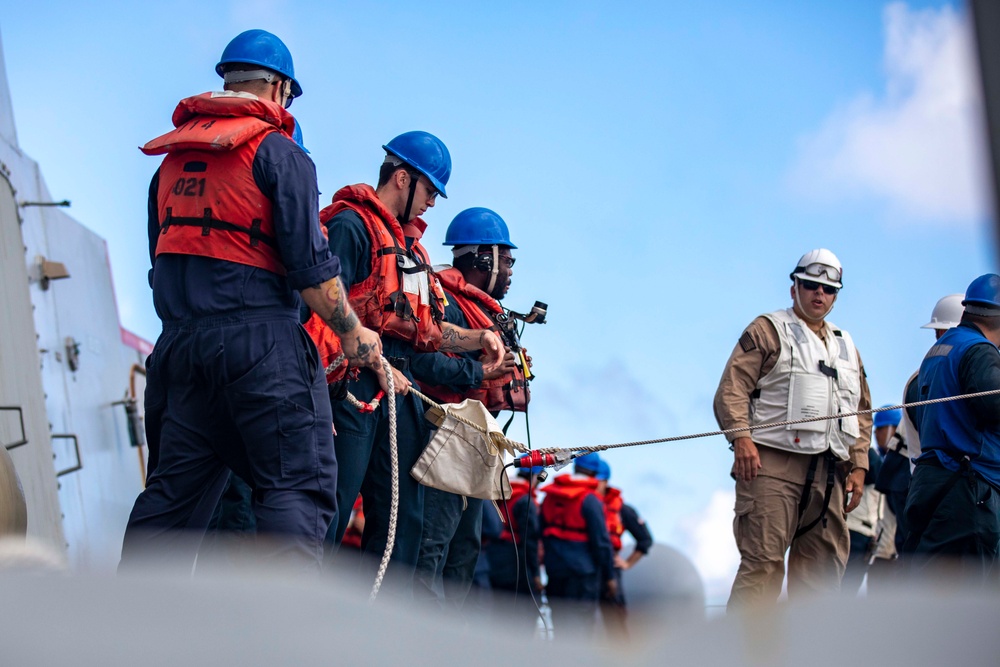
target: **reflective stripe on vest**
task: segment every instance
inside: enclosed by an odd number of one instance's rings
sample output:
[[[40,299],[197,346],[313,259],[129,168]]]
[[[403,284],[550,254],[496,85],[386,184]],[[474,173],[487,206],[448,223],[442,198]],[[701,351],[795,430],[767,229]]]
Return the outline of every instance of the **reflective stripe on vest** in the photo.
[[[413,240],[408,251],[402,228],[377,197],[373,188],[364,184],[343,187],[333,196],[333,203],[321,211],[320,220],[325,224],[343,210],[353,210],[362,220],[371,242],[371,273],[365,280],[350,287],[348,300],[364,326],[408,342],[418,351],[435,351],[440,347],[442,332],[440,323],[444,306],[443,291],[430,269],[425,251],[417,239]]]

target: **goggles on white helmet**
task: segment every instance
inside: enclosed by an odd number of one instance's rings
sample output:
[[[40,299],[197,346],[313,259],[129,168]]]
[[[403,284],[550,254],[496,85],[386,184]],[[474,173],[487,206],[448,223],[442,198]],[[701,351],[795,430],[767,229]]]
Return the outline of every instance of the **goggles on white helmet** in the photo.
[[[842,287],[842,270],[825,264],[817,263],[813,263],[806,266],[797,266],[792,276],[801,280],[808,280],[840,288]]]

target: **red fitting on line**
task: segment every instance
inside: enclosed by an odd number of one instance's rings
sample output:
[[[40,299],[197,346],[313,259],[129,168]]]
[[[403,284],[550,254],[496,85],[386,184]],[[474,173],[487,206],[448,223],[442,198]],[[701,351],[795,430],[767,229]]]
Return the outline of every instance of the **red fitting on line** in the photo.
[[[380,389],[370,403],[366,403],[361,405],[358,409],[361,414],[373,413],[375,409],[379,406],[381,399],[385,397],[385,391]]]
[[[528,454],[522,456],[515,459],[515,467],[523,468],[544,467],[549,467],[557,465],[562,462],[556,458],[554,454],[544,454],[537,451],[533,451]]]

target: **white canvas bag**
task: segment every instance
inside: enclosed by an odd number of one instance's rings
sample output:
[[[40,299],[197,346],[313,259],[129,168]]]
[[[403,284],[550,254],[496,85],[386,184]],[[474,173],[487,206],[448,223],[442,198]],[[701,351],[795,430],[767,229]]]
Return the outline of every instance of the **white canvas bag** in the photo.
[[[493,417],[478,400],[467,399],[458,404],[443,404],[440,410],[432,407],[425,415],[438,428],[420,457],[411,470],[411,475],[419,482],[427,486],[464,496],[489,500],[509,499],[511,488],[504,469],[504,454],[509,448],[504,444],[502,430]],[[453,418],[451,414],[457,414],[488,431],[489,437],[484,433]]]

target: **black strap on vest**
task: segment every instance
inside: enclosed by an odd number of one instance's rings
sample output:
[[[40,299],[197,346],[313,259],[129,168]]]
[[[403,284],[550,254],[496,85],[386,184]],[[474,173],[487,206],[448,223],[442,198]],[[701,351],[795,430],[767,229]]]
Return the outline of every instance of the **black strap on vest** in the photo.
[[[432,267],[428,264],[409,247],[405,249],[400,246],[389,224],[379,213],[375,206],[369,202],[368,204],[378,219],[382,222],[394,244],[392,248],[383,248],[376,251],[377,258],[394,254],[397,258],[397,268],[400,273],[410,275],[422,272],[432,273]],[[414,312],[402,288],[402,280],[400,280],[400,289],[388,296],[389,302],[384,308],[384,312],[392,312],[402,320],[408,320],[421,321]],[[437,307],[432,295],[428,295],[431,300],[432,319],[438,322],[443,319],[443,313]],[[401,221],[408,215],[415,190],[416,179],[412,179],[410,193],[404,216],[399,219],[401,225],[406,224]],[[414,261],[416,267],[404,267],[404,257],[408,257]],[[430,288],[430,276],[427,284]]]
[[[798,529],[795,533],[793,540],[798,538],[816,526],[820,521],[824,521],[825,527],[825,520],[831,498],[836,476],[835,460],[831,452],[814,455],[811,460],[799,505],[798,514],[800,522],[809,502],[809,497],[816,475],[816,471],[820,457],[824,458],[826,462],[827,481],[822,508],[818,517],[808,524]]]
[[[839,380],[839,374],[836,368],[827,366],[823,360],[819,360],[819,369],[822,374],[835,380]]]
[[[211,228],[212,218],[211,212],[211,208],[205,208],[203,213],[202,220],[202,229],[201,236],[208,236],[210,232]],[[250,244],[253,245],[252,239]]]
[[[166,234],[169,228],[174,225],[200,227],[202,236],[208,236],[212,229],[237,233],[248,234],[250,247],[257,247],[261,241],[276,250],[279,248],[275,238],[260,231],[262,220],[254,219],[249,228],[229,222],[212,218],[210,208],[205,209],[202,217],[177,217],[172,215],[172,208],[168,206],[165,219],[160,228],[162,234]]]
[[[411,275],[427,271],[431,268],[425,264],[417,264],[416,266],[407,268],[401,265],[399,267],[400,271],[404,274]],[[402,262],[402,258],[398,261]]]

